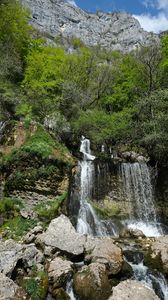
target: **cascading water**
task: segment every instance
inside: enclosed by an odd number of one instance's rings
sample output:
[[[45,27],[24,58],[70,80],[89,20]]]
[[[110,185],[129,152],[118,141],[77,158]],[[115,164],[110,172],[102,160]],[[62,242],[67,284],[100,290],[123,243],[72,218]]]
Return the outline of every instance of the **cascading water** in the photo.
[[[105,225],[100,221],[91,205],[87,200],[91,199],[92,194],[92,190],[94,182],[94,164],[93,162],[95,158],[96,157],[91,154],[90,144],[89,140],[82,137],[80,151],[83,155],[83,159],[79,164],[81,172],[80,177],[80,208],[78,216],[77,227],[77,231],[80,233],[84,234],[88,234],[100,236],[104,236],[107,235],[107,231]]]
[[[129,200],[132,209],[130,215],[130,219],[128,223],[128,227],[135,229],[139,229],[143,231],[146,236],[159,236],[162,232],[160,225],[158,223],[154,200],[152,187],[150,174],[148,166],[145,162],[141,163],[135,162],[137,163],[122,163],[120,167],[120,175],[122,180],[125,196]]]
[[[165,278],[162,273],[150,271],[148,267],[144,265],[143,258],[139,253],[134,253],[134,261],[132,262],[125,258],[126,260],[132,268],[133,272],[133,279],[143,282],[145,285],[155,290],[156,294],[158,295],[161,300],[168,300],[168,286]]]

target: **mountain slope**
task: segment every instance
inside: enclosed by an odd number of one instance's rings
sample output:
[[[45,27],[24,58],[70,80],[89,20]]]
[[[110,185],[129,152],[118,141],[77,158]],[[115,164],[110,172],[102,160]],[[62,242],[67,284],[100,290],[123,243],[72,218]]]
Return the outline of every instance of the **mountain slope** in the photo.
[[[129,14],[122,12],[107,13],[99,12],[95,14],[91,14],[82,10],[78,7],[76,7],[62,0],[22,0],[23,4],[30,8],[32,15],[31,23],[41,32],[45,33],[51,37],[61,36],[70,38],[71,37],[76,37],[81,39],[87,46],[95,46],[99,45],[101,47],[114,50],[120,50],[124,52],[128,52],[134,49],[139,45],[144,44],[150,44],[152,40],[157,41],[159,40],[156,34],[146,32],[141,28],[139,22]]]

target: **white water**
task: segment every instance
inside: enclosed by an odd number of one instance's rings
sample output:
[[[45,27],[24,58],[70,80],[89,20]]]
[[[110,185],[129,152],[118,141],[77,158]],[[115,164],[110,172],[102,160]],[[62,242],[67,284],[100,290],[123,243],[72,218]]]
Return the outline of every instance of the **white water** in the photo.
[[[78,216],[77,227],[77,231],[82,234],[89,234],[93,235],[102,236],[107,235],[106,229],[104,225],[99,219],[90,203],[88,202],[91,198],[92,194],[92,190],[94,182],[94,164],[93,162],[95,158],[96,157],[91,154],[90,144],[89,140],[82,137],[80,152],[83,153],[83,160],[79,163],[81,171],[80,178],[80,208]]]
[[[146,236],[158,236],[162,234],[162,231],[160,226],[158,223],[153,194],[150,173],[148,167],[146,163],[122,163],[120,170],[120,175],[122,179],[124,191],[126,199],[130,202],[132,209],[130,216],[130,220],[125,222],[129,228],[141,230]]]
[[[127,261],[131,266],[134,272],[133,279],[143,282],[144,284],[152,289],[153,289],[155,285],[155,292],[159,293],[160,298],[163,300],[168,300],[168,286],[165,277],[160,273],[154,274],[149,271],[148,267],[144,266],[143,259],[138,263],[136,264],[129,261]]]
[[[72,279],[68,281],[66,287],[66,291],[69,296],[70,300],[76,300],[76,298],[73,291],[73,280]]]
[[[6,124],[6,122],[4,122],[0,121],[0,142],[1,140],[3,135],[3,131]]]

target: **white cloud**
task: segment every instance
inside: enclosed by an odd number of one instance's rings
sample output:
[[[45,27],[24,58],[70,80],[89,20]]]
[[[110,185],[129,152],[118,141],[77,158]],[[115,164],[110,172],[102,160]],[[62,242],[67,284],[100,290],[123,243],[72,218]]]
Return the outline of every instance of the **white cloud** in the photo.
[[[157,0],[157,8],[160,10],[166,10],[168,13],[168,0]]]
[[[135,18],[140,22],[141,26],[141,27],[147,31],[152,31],[156,33],[159,33],[161,31],[168,30],[168,20],[167,16],[163,13],[160,13],[156,16],[152,16],[149,14],[145,15],[134,15]]]
[[[73,0],[67,0],[68,3],[76,7],[77,7],[77,5],[75,1]]]

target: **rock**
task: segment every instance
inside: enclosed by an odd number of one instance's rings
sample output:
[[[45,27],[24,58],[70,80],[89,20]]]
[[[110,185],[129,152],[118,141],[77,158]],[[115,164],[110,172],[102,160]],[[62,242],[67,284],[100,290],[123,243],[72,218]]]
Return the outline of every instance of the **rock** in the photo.
[[[53,289],[61,287],[65,284],[68,278],[72,273],[73,272],[72,267],[73,264],[71,262],[64,259],[60,257],[56,257],[50,264],[48,269],[48,273],[49,281]]]
[[[143,237],[144,238],[145,237],[144,233],[140,230],[136,229],[129,229],[130,235],[130,237],[136,238]]]
[[[0,299],[3,300],[22,300],[26,299],[26,297],[22,289],[18,286],[10,279],[3,274],[0,274]]]
[[[110,294],[110,285],[109,283],[105,265],[97,263],[92,263],[88,266],[84,266],[76,275],[74,281],[74,288],[75,292],[80,298],[81,299],[98,300],[107,299]]]
[[[27,244],[29,244],[35,241],[36,237],[36,235],[42,233],[43,231],[43,230],[42,226],[38,225],[40,226],[36,226],[31,230],[27,233],[23,239],[23,242]]]
[[[46,246],[50,246],[54,248],[55,248],[55,250],[59,251],[63,254],[65,253],[71,256],[76,256],[80,255],[84,253],[84,246],[86,238],[86,237],[77,233],[75,229],[72,225],[70,221],[65,215],[62,215],[57,218],[51,221],[47,230],[40,238],[44,243]]]
[[[70,300],[70,297],[69,296],[63,288],[59,288],[55,290],[54,293],[54,299],[52,298],[51,300],[57,299],[58,300]]]
[[[4,241],[0,241],[0,272],[5,274],[6,275],[11,276],[12,273],[19,259],[20,260],[22,258],[23,252],[23,245],[19,244],[12,240],[8,240]]]
[[[42,263],[44,259],[44,257],[41,251],[36,248],[34,244],[29,244],[31,245],[26,245],[26,247],[24,246],[22,258],[23,263],[24,267],[29,267],[29,268],[33,266],[33,265],[37,265]]]
[[[95,46],[99,45],[99,47],[115,50],[120,50],[124,52],[128,52],[134,49],[139,45],[148,45],[152,43],[159,43],[159,37],[152,33],[145,32],[141,27],[137,19],[136,19],[129,14],[124,12],[116,12],[108,13],[98,12],[95,14],[88,13],[73,5],[72,5],[66,1],[57,0],[22,0],[23,4],[29,7],[32,12],[31,22],[39,31],[47,34],[50,38],[50,44],[56,36],[63,37],[68,39],[76,37],[82,40],[82,42],[88,46]],[[73,50],[69,44],[69,52]]]
[[[156,261],[158,257],[160,258],[164,272],[167,274],[168,274],[168,235],[164,236],[163,236],[155,238],[155,240],[152,244],[151,248],[152,252],[152,259],[156,259]]]
[[[103,238],[100,238],[88,237],[85,246],[85,251],[90,254],[86,255],[86,260],[90,260],[92,262],[96,262],[101,263],[106,265],[106,268],[109,274],[116,274],[121,270],[123,262],[122,252],[120,248],[114,244],[113,240],[112,239],[107,237]]]
[[[159,300],[158,296],[157,296],[153,290],[147,287],[143,284],[140,282],[132,280],[127,280],[120,283],[115,287],[113,289],[113,293],[109,300],[151,300]]]
[[[43,262],[43,254],[36,248],[34,244],[27,245],[21,244],[18,243],[12,240],[9,240],[5,241],[0,241],[0,272],[5,274],[6,275],[11,276],[19,260],[20,261],[22,262],[24,268],[31,267],[35,265],[39,264]]]

